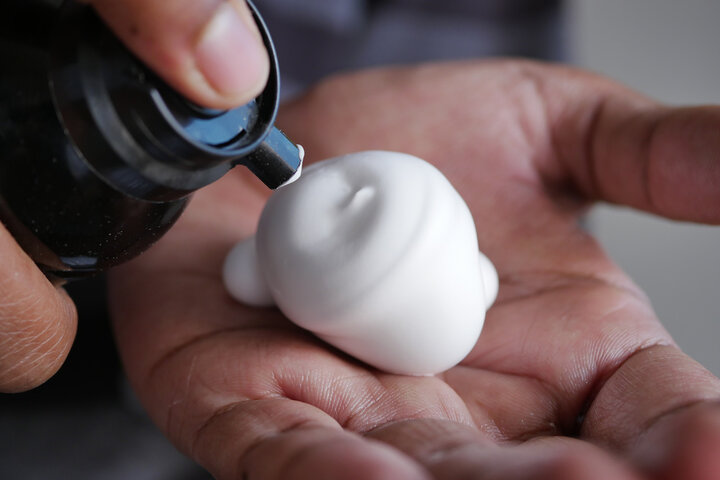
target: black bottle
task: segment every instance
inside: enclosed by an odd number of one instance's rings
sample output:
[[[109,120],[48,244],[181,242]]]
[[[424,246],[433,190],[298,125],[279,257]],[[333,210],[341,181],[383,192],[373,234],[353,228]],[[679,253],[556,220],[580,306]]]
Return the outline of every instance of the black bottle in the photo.
[[[53,279],[69,279],[99,272],[140,254],[169,229],[181,214],[192,192],[215,181],[237,164],[247,165],[269,188],[276,188],[289,179],[301,165],[299,149],[273,126],[279,102],[279,81],[276,55],[266,27],[252,4],[256,20],[271,58],[271,74],[266,88],[253,102],[231,111],[218,111],[200,108],[176,94],[127,51],[88,7],[72,1],[50,0],[5,0],[0,16],[0,220],[45,273]]]

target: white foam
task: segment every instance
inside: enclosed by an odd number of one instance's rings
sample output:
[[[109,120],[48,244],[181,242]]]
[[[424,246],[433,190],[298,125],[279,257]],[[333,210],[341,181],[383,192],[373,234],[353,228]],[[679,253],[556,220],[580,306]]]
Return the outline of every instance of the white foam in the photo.
[[[297,147],[299,151],[299,155],[300,163],[295,173],[285,182],[277,188],[281,188],[291,184],[298,180],[301,177],[302,173],[303,166],[305,154],[305,150],[302,146],[298,144]]]
[[[497,295],[497,273],[488,259],[478,251],[475,226],[468,207],[446,178],[433,166],[415,157],[399,153],[374,151],[358,153],[321,162],[308,168],[299,180],[276,191],[267,203],[260,220],[254,249],[233,250],[225,265],[227,289],[242,302],[262,305],[268,293],[289,319],[360,360],[388,372],[418,375],[436,374],[460,362],[475,345],[484,321],[485,312]],[[251,294],[237,293],[246,287]]]

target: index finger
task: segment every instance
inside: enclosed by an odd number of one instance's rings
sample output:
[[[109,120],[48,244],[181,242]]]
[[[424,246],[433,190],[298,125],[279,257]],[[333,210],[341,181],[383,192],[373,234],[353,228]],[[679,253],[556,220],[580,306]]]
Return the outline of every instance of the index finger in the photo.
[[[535,71],[534,77],[545,105],[557,157],[587,197],[629,206],[673,219],[720,224],[720,106],[710,106],[675,108],[662,105],[616,83],[595,75],[557,66],[558,75],[544,76]]]

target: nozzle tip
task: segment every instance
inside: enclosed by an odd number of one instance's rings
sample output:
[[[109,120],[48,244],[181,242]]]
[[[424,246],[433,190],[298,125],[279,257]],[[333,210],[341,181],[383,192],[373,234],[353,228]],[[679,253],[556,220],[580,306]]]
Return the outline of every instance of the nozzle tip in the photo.
[[[281,188],[293,183],[299,179],[302,173],[302,169],[305,155],[305,151],[302,145],[297,145],[300,163],[295,173],[284,183],[277,188]]]

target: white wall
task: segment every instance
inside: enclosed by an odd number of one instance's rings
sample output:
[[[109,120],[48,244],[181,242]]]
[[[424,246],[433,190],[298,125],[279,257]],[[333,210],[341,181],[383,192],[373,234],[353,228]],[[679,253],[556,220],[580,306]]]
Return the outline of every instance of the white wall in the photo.
[[[573,27],[571,37],[576,63],[615,78],[663,101],[675,104],[720,103],[720,0],[569,0]],[[604,206],[596,209],[591,216],[591,227],[613,257],[648,293],[660,318],[684,350],[716,373],[720,376],[720,227],[707,227],[669,222],[627,210]]]

